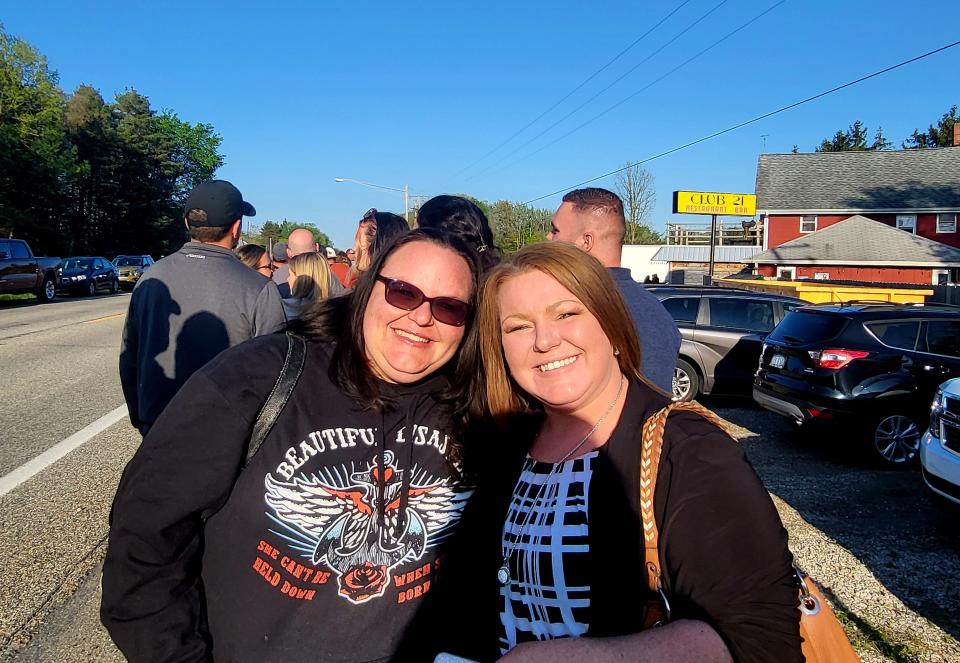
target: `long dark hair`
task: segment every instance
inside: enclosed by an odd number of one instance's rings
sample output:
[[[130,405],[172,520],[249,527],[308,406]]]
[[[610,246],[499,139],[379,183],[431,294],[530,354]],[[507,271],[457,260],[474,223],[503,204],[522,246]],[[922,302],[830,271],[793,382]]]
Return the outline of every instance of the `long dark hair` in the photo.
[[[501,258],[500,253],[494,243],[494,238],[487,217],[479,206],[467,198],[449,195],[439,195],[430,199],[419,208],[417,216],[417,225],[421,228],[435,228],[458,236],[469,244],[478,252],[484,272],[498,264]]]
[[[410,230],[409,225],[403,217],[393,213],[376,211],[375,215],[376,223],[376,231],[370,248],[371,256],[374,257],[385,249],[393,241],[395,237]]]
[[[482,386],[476,378],[479,368],[479,344],[475,321],[481,269],[479,259],[475,251],[459,237],[433,229],[417,229],[398,236],[374,258],[370,268],[363,272],[354,290],[344,296],[318,302],[303,310],[300,320],[290,324],[290,329],[305,336],[310,340],[335,342],[329,370],[330,379],[341,391],[371,409],[382,409],[390,404],[380,393],[378,380],[370,369],[366,354],[363,325],[366,308],[383,265],[392,253],[400,247],[415,242],[427,242],[449,249],[464,259],[470,269],[472,285],[470,299],[471,311],[460,348],[443,369],[449,377],[449,386],[441,393],[440,400],[450,408],[457,433],[465,428],[469,405],[478,395],[474,392]]]

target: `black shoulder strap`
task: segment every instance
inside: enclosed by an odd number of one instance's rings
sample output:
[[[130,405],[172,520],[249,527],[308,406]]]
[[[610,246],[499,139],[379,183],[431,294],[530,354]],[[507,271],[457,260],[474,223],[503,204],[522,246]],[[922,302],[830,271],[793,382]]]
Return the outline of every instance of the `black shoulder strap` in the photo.
[[[284,364],[274,386],[256,419],[247,451],[244,467],[250,462],[271,430],[287,402],[300,377],[304,366],[306,354],[306,343],[305,338],[287,331],[286,335],[288,343]]]

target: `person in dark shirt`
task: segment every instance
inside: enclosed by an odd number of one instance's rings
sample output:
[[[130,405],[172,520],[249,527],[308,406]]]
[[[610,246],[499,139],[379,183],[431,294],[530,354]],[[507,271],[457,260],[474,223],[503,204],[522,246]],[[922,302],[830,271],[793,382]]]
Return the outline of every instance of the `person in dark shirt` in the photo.
[[[641,374],[641,350],[626,307],[607,271],[584,253],[562,243],[529,245],[487,275],[481,297],[479,324],[487,409],[500,427],[500,436],[488,436],[494,461],[482,474],[474,504],[485,505],[490,518],[477,522],[473,575],[499,585],[496,629],[503,661],[585,661],[656,660],[802,662],[797,591],[786,533],[770,497],[736,443],[722,430],[695,413],[677,413],[668,420],[651,509],[660,532],[659,552],[665,601],[647,588],[641,507],[640,434],[646,420],[671,402]],[[672,607],[672,621],[655,629],[643,618],[651,602]],[[470,622],[473,630],[483,629],[479,620]]]
[[[553,218],[548,240],[569,243],[591,255],[607,268],[624,299],[636,329],[642,352],[642,374],[666,394],[671,394],[673,378],[682,337],[675,322],[659,300],[633,279],[628,269],[621,267],[621,259],[626,227],[623,203],[615,193],[601,188],[586,188],[567,192]]]
[[[478,369],[474,314],[480,270],[477,254],[460,240],[424,228],[400,236],[375,259],[349,295],[312,304],[293,327],[306,339],[306,358],[296,385],[259,450],[244,467],[246,451],[258,413],[277,384],[288,342],[283,334],[268,335],[227,351],[191,378],[161,417],[125,469],[115,498],[102,583],[101,621],[129,661],[433,661],[441,632],[434,628],[411,630],[412,621],[435,590],[448,539],[454,535],[472,487],[464,479],[458,447]]]

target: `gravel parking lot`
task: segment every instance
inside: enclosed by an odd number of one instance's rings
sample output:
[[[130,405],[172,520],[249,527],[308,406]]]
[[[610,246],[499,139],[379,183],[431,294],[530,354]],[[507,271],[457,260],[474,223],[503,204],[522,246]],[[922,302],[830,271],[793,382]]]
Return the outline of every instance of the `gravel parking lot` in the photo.
[[[801,566],[825,586],[864,661],[960,661],[960,543],[957,526],[960,507],[933,495],[926,488],[916,467],[899,470],[877,469],[864,461],[865,455],[848,433],[841,431],[801,431],[789,421],[753,405],[748,399],[714,398],[703,402],[732,424],[753,465],[774,497],[790,536],[791,546]]]

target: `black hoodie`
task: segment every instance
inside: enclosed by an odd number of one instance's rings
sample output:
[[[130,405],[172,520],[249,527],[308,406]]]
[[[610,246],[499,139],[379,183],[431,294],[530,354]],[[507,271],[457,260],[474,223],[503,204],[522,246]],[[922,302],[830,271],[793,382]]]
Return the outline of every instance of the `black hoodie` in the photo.
[[[285,409],[248,468],[240,470],[254,420],[278,376],[287,344],[282,334],[252,340],[225,352],[189,380],[158,420],[125,470],[114,502],[108,552],[104,567],[101,619],[116,643],[131,661],[378,661],[392,658],[436,577],[444,542],[451,537],[471,490],[460,484],[445,455],[450,444],[448,414],[437,398],[447,379],[435,375],[413,385],[380,385],[395,406],[381,412],[364,408],[338,390],[328,377],[330,347],[309,342],[305,369]],[[432,643],[424,641],[403,656],[432,657]]]

